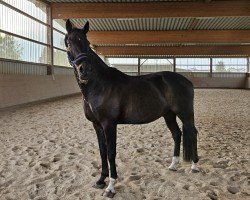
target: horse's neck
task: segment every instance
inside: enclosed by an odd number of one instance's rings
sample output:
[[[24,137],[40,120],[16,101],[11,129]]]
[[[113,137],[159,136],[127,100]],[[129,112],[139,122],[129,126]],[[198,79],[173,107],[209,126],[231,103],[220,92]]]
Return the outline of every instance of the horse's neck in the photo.
[[[87,100],[90,93],[93,94],[93,93],[97,94],[102,91],[102,92],[105,91],[105,88],[108,88],[113,85],[118,83],[119,82],[126,81],[128,76],[121,72],[116,69],[110,67],[103,62],[103,61],[94,51],[90,50],[89,54],[91,61],[92,67],[96,68],[95,69],[95,73],[94,75],[86,85],[82,84],[79,85],[81,85],[80,87],[84,97]]]
[[[98,55],[91,49],[90,48],[89,54],[90,55],[88,55],[91,61],[91,63],[95,69],[95,73],[96,73],[94,78],[89,81],[86,85],[79,82],[78,78],[77,77],[76,70],[75,72],[75,76],[76,74],[77,81],[79,85],[84,98],[85,99],[87,100],[90,92],[94,92],[92,90],[93,88],[97,89],[97,88],[101,89],[98,87],[103,87],[101,83],[103,80],[105,76],[104,77],[105,71],[106,71],[108,67]]]
[[[106,69],[107,69],[108,66],[106,64],[91,48],[89,52],[91,59],[91,61],[95,68],[96,68],[97,72],[100,71],[100,72]]]

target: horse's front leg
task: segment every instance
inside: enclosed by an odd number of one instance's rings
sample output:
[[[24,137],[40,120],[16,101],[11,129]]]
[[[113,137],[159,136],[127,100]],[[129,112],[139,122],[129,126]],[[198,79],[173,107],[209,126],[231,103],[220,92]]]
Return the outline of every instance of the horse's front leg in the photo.
[[[106,138],[107,144],[107,148],[108,158],[110,169],[110,181],[108,187],[105,189],[104,196],[111,198],[115,195],[115,191],[114,186],[116,182],[117,176],[116,165],[115,161],[116,155],[116,139],[117,135],[116,131],[117,125],[112,123],[109,124],[104,126],[105,127],[104,130]]]
[[[107,150],[106,139],[105,137],[103,128],[100,125],[93,123],[93,125],[97,135],[99,146],[100,154],[102,162],[102,170],[101,175],[99,179],[95,184],[93,187],[95,188],[102,189],[106,186],[105,180],[109,175],[108,165],[107,154]]]

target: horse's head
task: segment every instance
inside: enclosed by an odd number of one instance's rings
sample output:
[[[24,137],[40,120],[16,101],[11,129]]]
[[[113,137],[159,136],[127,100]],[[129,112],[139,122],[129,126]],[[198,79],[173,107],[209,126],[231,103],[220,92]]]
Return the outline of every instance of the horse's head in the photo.
[[[90,51],[89,42],[87,39],[86,34],[88,32],[89,28],[89,23],[87,22],[82,29],[74,28],[71,23],[70,20],[67,20],[66,25],[67,34],[65,36],[65,44],[67,48],[69,59],[75,69],[77,73],[78,78],[81,83],[87,83],[90,77],[92,69],[91,65],[90,54],[89,56]]]

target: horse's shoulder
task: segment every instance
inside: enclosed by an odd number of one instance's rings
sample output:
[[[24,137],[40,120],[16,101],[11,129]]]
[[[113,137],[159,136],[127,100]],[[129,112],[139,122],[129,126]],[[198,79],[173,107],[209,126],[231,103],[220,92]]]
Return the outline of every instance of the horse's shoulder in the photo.
[[[94,117],[93,113],[89,104],[85,99],[83,102],[83,107],[86,118],[90,121],[94,122],[95,121],[95,117]]]

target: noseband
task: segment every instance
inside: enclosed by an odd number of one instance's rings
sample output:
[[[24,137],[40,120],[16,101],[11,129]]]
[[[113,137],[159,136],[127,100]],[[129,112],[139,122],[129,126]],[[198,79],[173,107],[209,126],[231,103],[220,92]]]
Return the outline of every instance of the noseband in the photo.
[[[71,66],[75,66],[79,64],[78,63],[81,61],[89,61],[89,59],[86,53],[82,53],[78,55],[74,60],[74,57],[69,53],[71,52],[67,51],[68,59]]]

